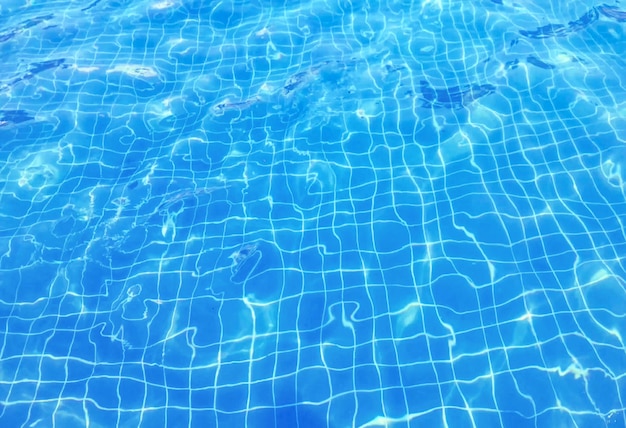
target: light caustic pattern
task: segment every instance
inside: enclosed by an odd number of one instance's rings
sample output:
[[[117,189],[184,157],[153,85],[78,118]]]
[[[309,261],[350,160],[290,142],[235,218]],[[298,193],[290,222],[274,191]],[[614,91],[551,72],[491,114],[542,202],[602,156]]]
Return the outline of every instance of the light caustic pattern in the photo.
[[[180,427],[243,426],[626,427],[626,229],[626,9],[623,5],[587,2],[437,1],[160,1],[111,0],[47,2],[12,0],[0,5],[0,422],[1,426]]]

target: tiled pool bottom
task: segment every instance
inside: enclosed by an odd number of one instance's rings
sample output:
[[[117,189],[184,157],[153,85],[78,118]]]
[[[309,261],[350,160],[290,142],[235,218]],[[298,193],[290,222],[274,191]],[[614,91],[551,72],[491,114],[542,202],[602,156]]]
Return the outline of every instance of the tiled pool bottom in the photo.
[[[624,67],[626,8],[618,4],[552,3],[542,6],[501,1],[407,2],[153,2],[97,0],[93,2],[3,2],[0,8],[0,345],[0,426],[181,427],[351,427],[626,427],[625,400],[626,349],[624,344],[626,223],[626,117]]]

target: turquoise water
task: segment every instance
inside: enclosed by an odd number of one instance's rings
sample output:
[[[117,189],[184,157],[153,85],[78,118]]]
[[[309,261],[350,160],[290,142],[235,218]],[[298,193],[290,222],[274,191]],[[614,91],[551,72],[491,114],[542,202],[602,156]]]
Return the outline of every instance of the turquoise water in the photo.
[[[0,8],[0,425],[10,427],[593,427],[626,427],[626,3],[488,0],[362,1],[44,1],[4,0]]]

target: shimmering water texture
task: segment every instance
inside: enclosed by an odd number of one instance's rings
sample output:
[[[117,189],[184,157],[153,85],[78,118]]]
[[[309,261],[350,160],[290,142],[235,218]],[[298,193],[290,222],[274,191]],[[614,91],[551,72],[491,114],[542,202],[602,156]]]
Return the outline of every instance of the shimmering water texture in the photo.
[[[0,427],[513,427],[626,427],[626,4],[560,1],[464,0],[320,1],[113,1],[2,0],[0,10]]]

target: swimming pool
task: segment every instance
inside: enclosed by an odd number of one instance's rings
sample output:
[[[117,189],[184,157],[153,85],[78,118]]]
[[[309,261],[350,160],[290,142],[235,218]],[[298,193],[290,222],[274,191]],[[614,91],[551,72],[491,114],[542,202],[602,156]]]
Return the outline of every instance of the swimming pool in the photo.
[[[272,427],[626,427],[626,61],[626,5],[620,3],[498,0],[278,1],[123,0],[67,1],[7,0],[0,7],[0,407],[0,425],[14,427]]]

